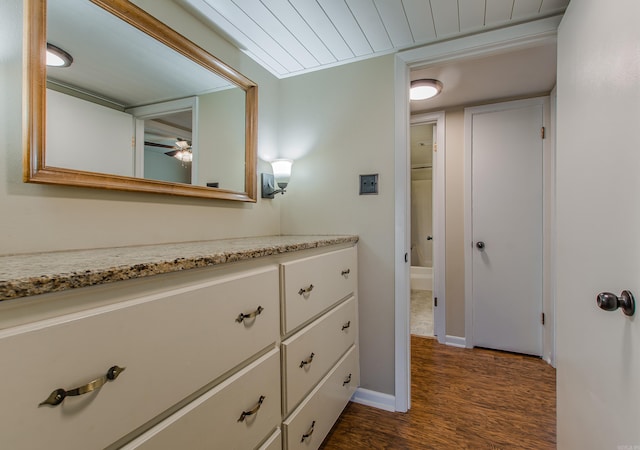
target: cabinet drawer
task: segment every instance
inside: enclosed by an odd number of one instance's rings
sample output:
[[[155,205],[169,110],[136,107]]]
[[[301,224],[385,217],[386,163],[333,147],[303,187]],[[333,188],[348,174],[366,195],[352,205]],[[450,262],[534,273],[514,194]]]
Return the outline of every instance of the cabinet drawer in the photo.
[[[278,275],[276,265],[267,268],[245,271],[166,292],[140,297],[115,304],[0,331],[0,359],[4,368],[0,392],[4,407],[0,409],[0,432],[3,447],[13,449],[55,448],[74,449],[103,448],[140,426],[276,341],[278,336]],[[104,375],[114,364],[126,368],[117,378],[91,393],[67,398],[57,406],[38,406],[55,389],[73,389]],[[259,305],[264,309],[259,316],[236,322],[239,314],[254,311]]]
[[[352,297],[302,330],[286,341],[282,343],[283,359],[283,375],[285,383],[285,401],[283,402],[285,414],[291,411],[316,384],[333,366],[344,353],[355,343],[358,331],[357,322],[356,299]]]
[[[249,449],[256,448],[274,428],[278,426],[280,419],[280,401],[279,352],[275,349],[194,401],[158,425],[125,446],[122,450],[173,450],[182,448],[191,450],[206,449]],[[244,412],[254,413],[239,420]],[[264,398],[260,404],[259,398]]]
[[[357,252],[355,247],[349,248],[281,264],[281,275],[283,288],[282,297],[283,304],[282,333],[286,335],[350,294],[355,292],[357,288]]]
[[[258,450],[282,450],[282,435],[279,427],[269,438],[262,446],[260,446]]]
[[[359,383],[359,369],[357,349],[354,345],[349,351],[304,401],[283,423],[284,439],[288,450],[301,449],[307,450],[318,448],[328,433],[353,394]]]

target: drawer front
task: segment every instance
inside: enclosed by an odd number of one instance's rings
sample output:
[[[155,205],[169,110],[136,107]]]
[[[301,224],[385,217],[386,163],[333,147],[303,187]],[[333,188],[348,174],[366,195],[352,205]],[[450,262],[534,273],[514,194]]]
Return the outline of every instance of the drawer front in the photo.
[[[317,383],[334,365],[343,354],[355,343],[358,332],[357,327],[357,320],[356,299],[352,297],[299,332],[282,344],[283,358],[283,374],[286,388],[284,390],[285,400],[284,404],[285,413],[289,413]]]
[[[164,450],[187,449],[191,450],[208,449],[252,449],[257,447],[280,422],[280,401],[279,352],[275,349],[194,401],[158,425],[125,446],[122,450]],[[244,413],[251,413],[240,420]],[[263,397],[262,404],[258,401]]]
[[[349,248],[281,264],[281,273],[283,288],[283,307],[282,330],[283,334],[287,334],[325,310],[338,301],[355,292],[357,288],[357,252],[356,247]]]
[[[163,293],[138,298],[99,308],[0,331],[0,359],[4,368],[0,392],[4,407],[0,409],[0,433],[4,447],[13,449],[56,448],[75,449],[102,448],[125,435],[276,341],[278,337],[278,274],[276,265],[262,269],[245,271]],[[126,368],[117,378],[91,393],[67,398],[57,406],[38,406],[55,388],[70,390],[103,376],[114,364]],[[264,309],[259,316],[237,322],[239,314],[255,311],[259,305]]]
[[[279,427],[272,435],[264,444],[260,446],[258,450],[282,450],[282,435]]]
[[[353,346],[348,352],[296,410],[283,423],[283,431],[288,450],[301,449],[307,450],[318,448],[328,433],[353,394],[359,383],[359,369],[357,347]]]

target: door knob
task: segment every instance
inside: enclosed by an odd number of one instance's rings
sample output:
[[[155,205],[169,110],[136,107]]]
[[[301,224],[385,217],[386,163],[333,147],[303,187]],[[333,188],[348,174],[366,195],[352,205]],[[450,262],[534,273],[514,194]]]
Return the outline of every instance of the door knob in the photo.
[[[433,240],[433,237],[429,235],[429,236],[426,237],[427,241]]]
[[[629,290],[623,290],[619,298],[614,293],[604,292],[597,295],[597,305],[602,309],[606,311],[614,311],[621,307],[624,314],[628,316],[634,315],[635,309],[635,300],[633,295]]]
[[[483,250],[485,247],[485,245],[483,241],[478,241],[476,244],[476,246],[478,249]]]

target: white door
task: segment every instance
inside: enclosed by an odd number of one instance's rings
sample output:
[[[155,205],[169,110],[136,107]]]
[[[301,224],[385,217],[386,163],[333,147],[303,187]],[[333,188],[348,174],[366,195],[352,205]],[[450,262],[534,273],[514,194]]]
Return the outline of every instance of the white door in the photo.
[[[604,290],[619,295],[625,289],[640,297],[640,74],[639,28],[640,4],[637,0],[622,0],[612,3],[596,0],[584,0],[570,4],[559,30],[558,42],[557,193],[557,295],[557,385],[558,449],[593,449],[640,450],[640,312],[629,318],[619,310],[610,312],[598,309],[596,295]]]
[[[542,352],[542,315],[543,201],[543,139],[541,135],[545,99],[541,98],[465,109],[465,119],[470,137],[472,213],[471,234],[473,247],[471,251],[472,341],[474,346],[484,347],[540,356]]]

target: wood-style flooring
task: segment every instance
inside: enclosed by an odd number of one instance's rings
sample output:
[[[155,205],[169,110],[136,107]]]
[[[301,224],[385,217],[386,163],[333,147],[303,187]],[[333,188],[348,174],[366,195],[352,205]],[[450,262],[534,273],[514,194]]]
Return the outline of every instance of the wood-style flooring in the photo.
[[[462,349],[440,344],[434,339],[412,336],[412,405],[408,413],[392,413],[354,403],[349,404],[321,446],[324,450],[373,449],[555,449],[556,445],[555,369],[538,358],[484,349]]]

